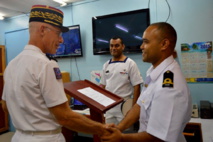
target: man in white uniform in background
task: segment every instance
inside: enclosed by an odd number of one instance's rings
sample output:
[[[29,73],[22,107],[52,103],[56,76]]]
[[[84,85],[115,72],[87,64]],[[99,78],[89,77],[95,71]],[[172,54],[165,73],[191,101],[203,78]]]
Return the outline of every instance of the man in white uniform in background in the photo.
[[[107,135],[102,137],[103,142],[156,142],[160,141],[173,142],[186,142],[182,132],[185,126],[190,119],[192,106],[190,93],[186,82],[179,65],[173,57],[174,50],[176,45],[177,35],[175,30],[170,24],[163,22],[158,22],[150,25],[145,31],[143,35],[143,42],[141,46],[142,51],[143,61],[151,63],[152,65],[148,70],[146,80],[141,94],[137,102],[130,111],[124,119],[116,127],[118,128],[112,128],[116,126],[113,126],[108,128],[112,133],[111,135]],[[128,134],[120,133],[124,130],[130,126],[138,120],[139,118],[140,124],[140,128],[138,133]]]
[[[28,45],[26,45],[23,51],[8,64],[4,74],[4,81],[5,81],[2,99],[3,101],[3,108],[6,112],[8,110],[12,120],[13,124],[16,130],[11,142],[66,142],[61,132],[61,127],[63,126],[75,131],[78,131],[86,133],[102,135],[106,131],[101,123],[95,122],[83,116],[72,111],[69,106],[67,100],[64,90],[62,79],[58,64],[54,60],[50,60],[46,57],[45,53],[55,54],[59,44],[64,42],[60,32],[67,32],[68,28],[62,26],[63,20],[63,12],[58,9],[52,7],[41,5],[34,5],[31,10],[29,22],[29,29],[30,37]]]
[[[129,99],[133,96],[133,104],[135,104],[140,94],[140,86],[143,82],[143,80],[140,74],[140,72],[135,62],[131,59],[125,56],[123,53],[125,46],[121,38],[119,37],[114,37],[110,39],[110,52],[112,56],[112,59],[108,60],[103,66],[103,71],[101,79],[101,86],[107,90],[121,97],[125,100]],[[113,108],[106,112],[105,119],[106,117],[106,123],[111,123],[118,124],[123,118],[124,117],[121,111],[121,103]]]

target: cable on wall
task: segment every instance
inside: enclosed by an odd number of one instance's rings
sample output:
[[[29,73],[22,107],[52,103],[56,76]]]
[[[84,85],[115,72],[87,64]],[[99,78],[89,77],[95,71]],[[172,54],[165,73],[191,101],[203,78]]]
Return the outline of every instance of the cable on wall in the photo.
[[[148,2],[148,7],[150,10],[150,0]]]
[[[74,24],[73,11],[73,5],[69,6],[71,7],[71,15],[72,25],[74,25]]]
[[[69,61],[70,65],[70,71],[71,81],[72,79],[72,58],[70,58],[70,63]]]
[[[75,59],[76,68],[78,73],[79,81],[80,79],[80,75],[77,63],[76,57],[74,57]]]
[[[171,12],[171,8],[167,0],[165,0],[168,6],[169,10],[169,14],[165,22],[167,22],[170,16]]]
[[[72,23],[71,25],[74,25],[73,10],[73,4],[72,3],[67,5],[70,6],[71,17]],[[70,59],[70,73],[72,77],[72,56]],[[76,58],[75,61],[76,63]],[[77,68],[77,70],[78,70],[78,69]],[[80,78],[80,77],[79,76],[79,78]]]
[[[165,22],[167,22],[170,16],[171,12],[171,8],[167,0],[165,0],[167,4],[169,9],[169,13],[167,18]],[[148,3],[148,7],[150,10],[150,1],[152,0],[149,0]],[[156,6],[156,8],[157,8],[157,7]],[[157,19],[157,18],[156,17],[156,19]]]

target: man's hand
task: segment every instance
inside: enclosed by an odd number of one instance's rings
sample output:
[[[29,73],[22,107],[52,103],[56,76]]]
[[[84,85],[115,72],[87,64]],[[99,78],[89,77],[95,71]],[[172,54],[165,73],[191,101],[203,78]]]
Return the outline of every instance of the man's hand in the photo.
[[[106,135],[101,136],[101,140],[104,142],[121,142],[122,138],[122,134],[119,129],[118,129],[114,127],[107,127],[106,129],[111,133]]]
[[[113,123],[107,123],[109,124],[105,124],[105,128],[107,129],[111,127],[117,128],[117,126]]]
[[[104,124],[104,130],[102,134],[98,136],[100,137],[104,136],[108,136],[111,135],[111,132],[107,129],[111,127],[115,127],[117,125],[113,124]]]

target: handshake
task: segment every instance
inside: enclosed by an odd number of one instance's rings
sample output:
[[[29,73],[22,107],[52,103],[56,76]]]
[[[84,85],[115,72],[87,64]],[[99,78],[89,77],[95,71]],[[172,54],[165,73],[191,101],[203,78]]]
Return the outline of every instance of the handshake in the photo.
[[[123,135],[124,135],[119,128],[119,127],[114,124],[105,124],[104,127],[104,131],[102,135],[100,135],[100,138],[102,142],[121,142],[122,140]]]

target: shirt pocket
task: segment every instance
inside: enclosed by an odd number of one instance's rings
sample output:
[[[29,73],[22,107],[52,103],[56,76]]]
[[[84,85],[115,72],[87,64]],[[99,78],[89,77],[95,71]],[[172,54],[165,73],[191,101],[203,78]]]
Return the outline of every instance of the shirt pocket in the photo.
[[[142,104],[145,110],[146,110],[150,107],[152,100],[153,93],[152,90],[147,90],[145,91],[141,94],[145,97],[142,97]]]
[[[149,117],[150,111],[151,111],[150,107],[151,109],[152,96],[149,91],[148,93],[147,91],[147,93],[141,95],[145,95],[144,96],[141,101],[142,101],[141,106],[141,112],[140,115],[142,116],[140,116],[142,120],[146,122]]]
[[[110,71],[108,70],[104,72],[104,74],[107,80],[109,78],[114,74]]]
[[[149,98],[146,98],[145,102],[143,104],[144,107],[147,112],[148,109],[151,105],[151,98],[147,97]]]

